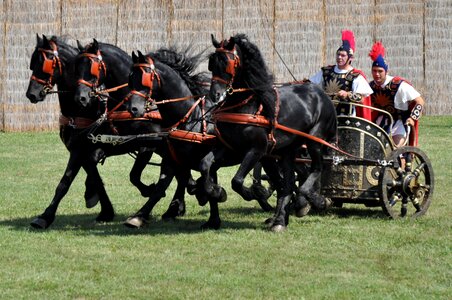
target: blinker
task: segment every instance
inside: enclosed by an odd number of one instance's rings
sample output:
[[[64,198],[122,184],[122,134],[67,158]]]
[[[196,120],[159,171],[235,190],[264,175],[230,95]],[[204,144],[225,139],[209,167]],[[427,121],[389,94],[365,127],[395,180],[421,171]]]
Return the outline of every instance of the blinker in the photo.
[[[53,59],[48,59],[45,55],[44,57],[44,61],[42,69],[43,72],[50,75],[53,75],[54,70],[55,66],[55,63]]]
[[[142,79],[142,85],[145,87],[149,87],[151,90],[153,86],[152,85],[152,73],[148,73],[143,70]]]
[[[91,66],[90,71],[91,75],[96,76],[94,77],[99,78],[100,74],[100,63],[96,61],[92,60],[91,61]]]

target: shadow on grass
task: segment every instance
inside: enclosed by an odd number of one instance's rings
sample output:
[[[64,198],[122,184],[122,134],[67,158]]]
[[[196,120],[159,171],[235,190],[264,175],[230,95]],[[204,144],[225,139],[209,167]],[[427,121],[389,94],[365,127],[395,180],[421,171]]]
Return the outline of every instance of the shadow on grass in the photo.
[[[366,218],[383,219],[387,219],[388,217],[381,208],[375,208],[365,207],[363,204],[362,208],[354,207],[347,207],[345,206],[340,208],[336,207],[331,208],[326,212],[321,212],[315,211],[309,213],[315,215],[333,215],[340,218]]]
[[[95,222],[96,214],[92,213],[88,214],[57,215],[53,224],[47,229],[36,229],[30,226],[30,223],[35,217],[22,217],[9,219],[0,221],[0,226],[19,231],[28,231],[38,233],[51,231],[74,232],[81,235],[117,236],[138,235],[160,235],[197,234],[206,231],[201,229],[201,225],[205,223],[209,216],[209,210],[203,210],[194,215],[180,217],[174,220],[166,221],[162,220],[160,216],[151,217],[148,224],[142,228],[138,229],[127,228],[123,223],[128,217],[128,215],[122,214],[117,214],[112,222],[104,223]],[[258,207],[220,207],[220,216],[222,220],[220,231],[226,229],[235,229],[239,230],[248,229],[252,229],[265,230],[264,220],[274,215],[273,212],[265,212]],[[357,207],[344,207],[340,208],[334,207],[325,212],[321,212],[312,210],[303,218],[309,223],[309,216],[333,216],[341,218],[363,218],[384,219],[389,217],[380,209],[376,208],[368,208],[363,205],[363,208]],[[249,220],[249,216],[253,216],[253,218],[261,218],[262,222]],[[295,217],[291,213],[291,219]]]
[[[195,215],[185,216],[172,220],[162,220],[160,216],[153,216],[143,228],[137,229],[128,228],[123,223],[130,216],[122,214],[117,214],[112,222],[104,223],[99,223],[95,221],[97,214],[73,214],[57,215],[55,221],[46,229],[38,229],[31,227],[30,222],[36,217],[24,217],[14,218],[7,220],[0,220],[0,226],[9,228],[12,230],[36,232],[36,233],[52,231],[76,232],[83,235],[101,235],[105,236],[112,235],[159,235],[163,234],[170,235],[184,234],[191,233],[195,234],[209,230],[201,229],[201,225],[205,223],[209,216],[209,211],[201,211]],[[230,209],[226,208],[220,211],[220,217],[222,221],[220,229],[259,229],[259,225],[247,220],[240,221],[240,216],[229,218],[222,217],[222,211],[226,212]],[[235,209],[229,213],[240,215],[248,215],[256,213],[256,209],[242,208],[244,209]]]

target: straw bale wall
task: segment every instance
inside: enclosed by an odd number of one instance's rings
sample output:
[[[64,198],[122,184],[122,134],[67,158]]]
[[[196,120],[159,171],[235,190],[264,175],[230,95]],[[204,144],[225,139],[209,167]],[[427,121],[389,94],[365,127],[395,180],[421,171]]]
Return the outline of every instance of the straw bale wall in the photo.
[[[189,45],[194,52],[205,51],[207,55],[212,49],[210,38],[211,33],[219,40],[238,33],[246,33],[251,41],[257,44],[265,58],[269,69],[275,75],[275,81],[281,82],[308,77],[324,65],[333,64],[335,51],[340,46],[341,30],[349,29],[354,31],[356,40],[356,58],[353,64],[371,78],[370,69],[371,62],[367,55],[374,41],[381,40],[385,44],[391,74],[405,77],[419,90],[428,103],[426,113],[431,114],[452,114],[452,107],[448,92],[452,90],[452,33],[452,0],[313,0],[309,1],[289,0],[216,0],[210,1],[185,0],[3,0],[0,10],[0,21],[2,25],[0,33],[2,55],[0,77],[0,131],[56,130],[59,111],[57,96],[51,95],[43,102],[35,105],[30,103],[25,96],[30,74],[29,61],[36,42],[36,34],[55,35],[65,35],[75,47],[77,39],[84,45],[94,39],[116,45],[128,52],[139,50],[145,53],[166,46],[177,45],[181,50]],[[199,69],[207,71],[207,63],[203,62]]]

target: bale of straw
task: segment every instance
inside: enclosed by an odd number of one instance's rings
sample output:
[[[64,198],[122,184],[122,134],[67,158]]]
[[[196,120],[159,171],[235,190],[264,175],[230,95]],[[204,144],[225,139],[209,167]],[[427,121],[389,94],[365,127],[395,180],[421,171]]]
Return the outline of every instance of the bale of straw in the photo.
[[[95,38],[99,41],[112,44],[116,44],[117,40],[116,34],[118,25],[117,19],[118,11],[118,0],[104,0],[100,1],[84,0],[60,0],[62,14],[61,18],[62,22],[62,33],[76,38],[83,44],[91,43],[93,38]]]
[[[144,53],[150,52],[168,44],[168,31],[170,22],[169,5],[170,1],[162,1],[154,0],[150,1],[142,0],[132,0],[128,1],[120,1],[118,12],[117,46],[129,53],[135,50],[139,50]]]
[[[212,51],[213,47],[211,43],[211,34],[218,36],[221,31],[222,14],[221,5],[223,1],[220,0],[210,1],[185,0],[187,1],[174,1],[171,9],[170,32],[170,43],[177,46],[180,49],[186,49],[190,44],[192,53],[199,53],[204,51],[206,55]],[[207,71],[207,59],[200,66],[199,71]]]
[[[5,76],[4,80],[2,97],[4,113],[4,131],[11,131],[37,130],[48,129],[55,129],[58,116],[57,102],[55,97],[46,100],[46,102],[35,105],[30,104],[25,95],[31,73],[29,69],[29,62],[31,55],[36,43],[36,33],[44,33],[50,35],[58,33],[60,28],[59,1],[55,0],[40,0],[34,1],[19,0],[15,1],[9,1],[2,7],[7,10],[4,12],[5,32],[3,45],[5,55],[3,59],[4,63],[3,67]]]
[[[252,43],[256,44],[263,56],[270,71],[274,73],[274,54],[272,46],[272,40],[274,39],[273,28],[274,16],[273,9],[274,11],[273,1],[266,1],[253,0],[249,1],[224,1],[223,16],[223,37],[226,39],[238,33],[245,33]],[[263,20],[261,19],[266,16],[269,21]],[[266,37],[268,33],[270,38]]]
[[[427,103],[426,107],[429,114],[452,114],[452,103],[450,93],[452,90],[452,61],[451,57],[452,53],[452,17],[452,1],[428,0],[425,5],[425,88],[423,95]]]
[[[367,55],[373,43],[374,9],[374,0],[361,0],[363,1],[351,0],[342,1],[340,0],[327,0],[325,3],[325,50],[324,64],[335,64],[335,57],[337,49],[342,45],[341,36],[342,30],[353,30],[355,38],[355,53],[352,65],[356,68],[362,70],[369,78],[370,72],[370,61]]]
[[[291,72],[297,81],[308,77],[317,71],[324,63],[323,59],[324,33],[324,20],[325,20],[323,0],[309,1],[310,2],[292,0],[276,1],[274,26],[275,36],[274,42],[275,50],[275,73],[277,81],[282,82],[293,81]]]
[[[424,82],[424,76],[423,72],[424,60],[423,29],[424,1],[420,0],[406,1],[399,1],[383,0],[378,2],[375,8],[375,14],[376,18],[375,27],[375,39],[383,42],[386,49],[386,57],[389,64],[389,74],[401,76],[411,81],[418,89],[422,89]]]
[[[4,127],[4,116],[5,112],[4,103],[6,97],[5,96],[5,91],[4,93],[5,88],[6,76],[6,71],[5,58],[2,54],[2,56],[0,60],[0,132],[5,130]],[[5,10],[1,8],[0,13],[0,24],[6,24],[5,21]],[[0,41],[4,41],[5,34],[5,30],[0,30]],[[5,47],[4,43],[3,42],[2,44],[2,48],[0,49],[3,54]]]

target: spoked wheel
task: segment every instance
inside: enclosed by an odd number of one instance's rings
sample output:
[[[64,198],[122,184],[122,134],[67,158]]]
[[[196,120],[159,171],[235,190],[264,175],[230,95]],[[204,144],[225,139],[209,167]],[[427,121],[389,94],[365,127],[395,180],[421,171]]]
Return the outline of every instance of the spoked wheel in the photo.
[[[407,217],[411,217],[415,218],[424,215],[430,205],[434,187],[434,176],[431,163],[425,153],[416,147],[406,146],[395,149],[390,153],[386,159],[389,164],[383,167],[379,179],[380,197],[383,209],[391,218]]]

